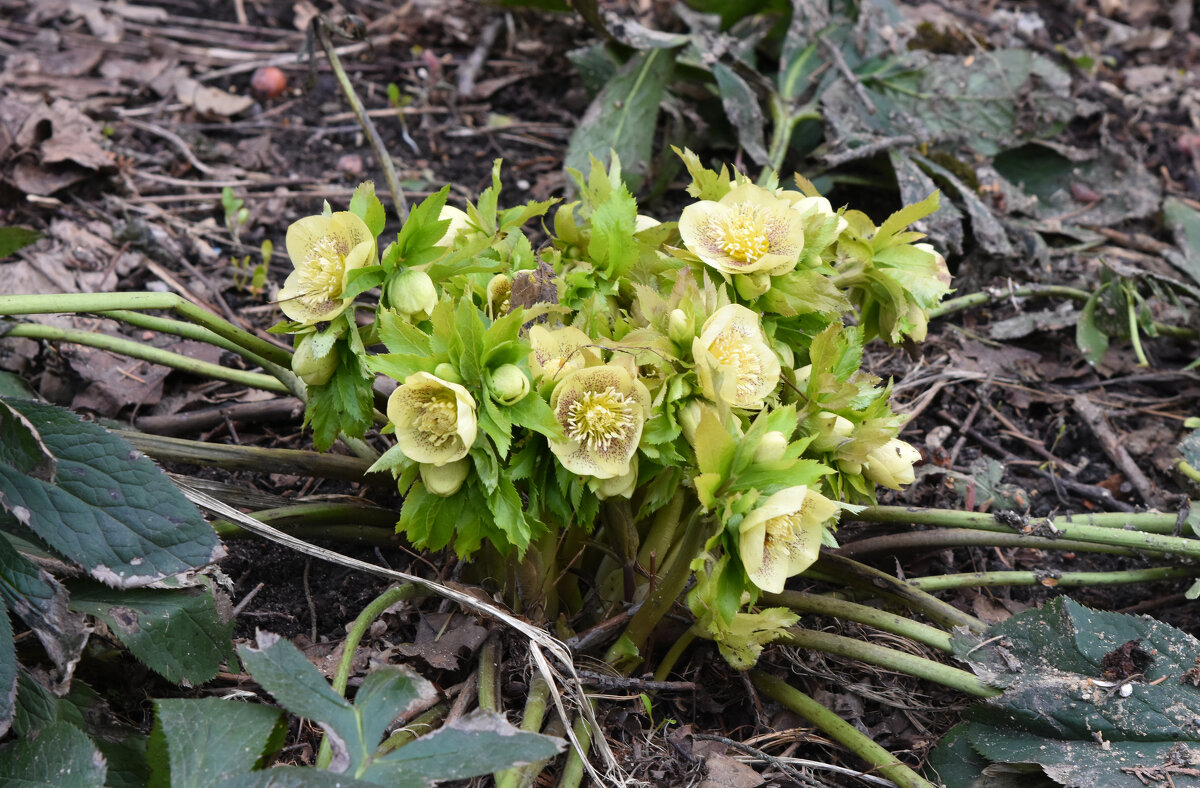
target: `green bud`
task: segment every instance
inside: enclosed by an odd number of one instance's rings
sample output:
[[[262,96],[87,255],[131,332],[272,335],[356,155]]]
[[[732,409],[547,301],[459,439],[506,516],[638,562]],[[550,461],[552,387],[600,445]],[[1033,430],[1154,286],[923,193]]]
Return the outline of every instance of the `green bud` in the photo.
[[[388,304],[393,309],[411,320],[418,321],[428,318],[439,301],[437,290],[428,274],[422,271],[409,269],[398,272],[389,282],[387,288]]]
[[[681,309],[676,308],[670,313],[668,321],[668,336],[674,342],[682,345],[686,344],[690,345],[691,341],[695,336],[694,321]]]
[[[684,408],[680,410],[677,416],[677,420],[687,441],[694,445],[694,439],[703,413],[701,405],[698,400],[693,399]]]
[[[504,364],[492,373],[491,382],[492,391],[501,403],[507,405],[513,405],[525,397],[529,392],[531,387],[530,380],[520,368],[513,364]]]
[[[338,353],[331,348],[325,355],[319,358],[314,355],[313,346],[317,334],[307,334],[300,338],[292,358],[292,370],[298,376],[309,386],[318,386],[326,384],[332,377],[339,363]]]
[[[462,384],[462,379],[457,370],[453,365],[447,362],[441,362],[435,368],[433,374],[438,378],[447,382],[457,384]]]
[[[770,275],[764,272],[758,272],[750,274],[734,274],[733,279],[735,288],[740,296],[748,301],[753,300],[767,292],[771,288]]]
[[[855,427],[851,421],[835,413],[824,411],[815,416],[817,424],[817,434],[812,444],[818,451],[833,451],[853,435]]]
[[[436,465],[425,463],[420,464],[420,475],[427,491],[441,497],[450,497],[460,490],[468,475],[471,465],[470,459],[465,457],[458,460],[441,465]]]
[[[758,463],[770,463],[782,459],[788,446],[789,442],[785,435],[778,431],[769,431],[763,437],[755,450],[754,460]]]

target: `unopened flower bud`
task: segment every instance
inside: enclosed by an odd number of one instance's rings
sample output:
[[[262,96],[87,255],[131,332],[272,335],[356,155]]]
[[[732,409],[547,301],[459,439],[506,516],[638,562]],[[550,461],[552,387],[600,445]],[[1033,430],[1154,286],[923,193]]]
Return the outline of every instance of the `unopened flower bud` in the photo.
[[[838,460],[838,465],[841,472],[850,475],[856,475],[862,472],[862,464],[856,461],[843,459]]]
[[[326,384],[332,377],[339,363],[338,354],[331,348],[320,358],[314,355],[313,346],[316,334],[307,334],[301,337],[292,357],[292,370],[298,376],[309,386],[320,386]]]
[[[436,377],[448,382],[458,384],[462,384],[462,379],[457,370],[453,365],[447,362],[442,362],[436,366],[433,373]]]
[[[769,431],[763,437],[755,451],[754,460],[758,463],[771,463],[783,458],[789,443],[788,438],[780,431]]]
[[[487,286],[488,314],[494,320],[507,314],[510,310],[510,298],[512,287],[512,280],[506,274],[496,274],[489,282]]]
[[[439,301],[437,290],[428,274],[422,271],[409,269],[398,272],[389,282],[387,288],[388,302],[393,309],[411,320],[418,321],[428,318]]]
[[[618,498],[631,498],[637,484],[638,469],[637,464],[637,454],[631,458],[630,471],[621,475],[606,479],[600,479],[593,477],[589,479],[589,486],[599,499]]]
[[[441,465],[435,465],[423,462],[420,466],[420,475],[425,487],[428,492],[441,497],[450,497],[459,491],[466,479],[470,469],[471,463],[470,458],[464,458]]]
[[[531,387],[530,380],[520,368],[513,364],[504,364],[492,373],[491,384],[492,390],[498,400],[504,405],[513,405],[525,397],[529,392]]]
[[[767,292],[771,288],[770,275],[764,272],[749,274],[738,274],[733,277],[735,288],[740,296],[748,301],[753,300]]]
[[[693,399],[684,408],[679,411],[677,418],[685,438],[689,443],[694,444],[694,439],[703,413],[701,403],[697,400]]]
[[[913,465],[922,458],[920,452],[905,441],[894,438],[884,445],[868,453],[863,473],[866,477],[877,484],[893,489],[899,489],[904,485],[912,483],[915,478]]]
[[[853,435],[855,426],[851,421],[835,413],[824,411],[816,415],[817,427],[817,434],[814,439],[812,445],[817,451],[832,451]]]
[[[693,320],[681,309],[676,308],[670,313],[668,321],[668,336],[674,342],[681,344],[690,343],[695,335]]]
[[[806,390],[810,381],[812,372],[812,365],[809,364],[794,371],[794,380],[797,387],[802,390]]]

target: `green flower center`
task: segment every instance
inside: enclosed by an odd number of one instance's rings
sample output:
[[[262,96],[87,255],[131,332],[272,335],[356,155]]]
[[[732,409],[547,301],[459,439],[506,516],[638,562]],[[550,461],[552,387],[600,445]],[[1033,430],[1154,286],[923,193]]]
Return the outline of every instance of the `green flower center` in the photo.
[[[445,389],[426,394],[425,400],[416,405],[416,412],[411,424],[414,429],[420,432],[426,443],[439,448],[457,434],[458,418],[458,402],[453,392]]]
[[[736,390],[741,401],[753,399],[763,379],[763,369],[762,360],[746,340],[744,333],[736,326],[729,326],[720,333],[712,344],[709,350],[720,366],[733,374]]]
[[[634,424],[634,408],[637,404],[635,399],[619,392],[615,387],[610,386],[603,390],[583,392],[568,408],[567,421],[567,433],[572,440],[586,447],[589,452],[606,452],[614,441],[621,441]]]
[[[298,266],[299,286],[303,293],[297,298],[307,306],[316,307],[338,299],[342,292],[345,269],[346,243],[330,236],[324,236],[311,246],[302,265]]]
[[[760,206],[749,204],[738,204],[722,217],[714,219],[713,231],[719,247],[734,260],[744,263],[757,261],[770,251],[770,235],[766,216]]]

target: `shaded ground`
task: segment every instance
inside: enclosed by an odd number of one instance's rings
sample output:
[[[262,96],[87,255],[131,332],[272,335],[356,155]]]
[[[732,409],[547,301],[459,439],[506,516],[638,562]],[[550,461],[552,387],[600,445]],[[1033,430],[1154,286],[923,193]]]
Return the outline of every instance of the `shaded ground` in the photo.
[[[0,222],[41,229],[47,238],[0,267],[0,288],[8,292],[173,290],[259,333],[279,317],[271,302],[288,262],[280,249],[261,293],[247,279],[263,239],[280,243],[292,219],[348,200],[355,183],[379,170],[326,65],[300,62],[308,3],[247,2],[240,21],[235,6],[173,0],[156,4],[0,1]],[[900,501],[979,510],[1014,508],[1037,514],[1174,505],[1183,486],[1172,470],[1184,418],[1196,414],[1200,376],[1176,371],[1198,355],[1195,341],[1147,340],[1151,369],[1138,368],[1128,342],[1115,341],[1100,366],[1088,365],[1073,341],[1074,312],[1057,302],[1013,297],[936,322],[920,358],[877,346],[867,368],[894,379],[899,400],[915,417],[903,435],[927,454],[919,481]],[[400,168],[410,200],[450,182],[454,202],[474,196],[489,183],[491,160],[503,157],[506,202],[563,195],[561,165],[567,140],[589,99],[564,54],[592,37],[574,17],[508,12],[468,3],[360,3],[367,42],[341,42],[343,57]],[[1062,11],[1053,3],[980,4],[957,15],[934,3],[912,12],[938,51],[969,51],[980,42],[1007,38],[1042,52],[1092,56],[1096,68],[1076,73],[1075,93],[1103,109],[1066,128],[1058,141],[1067,149],[1107,144],[1130,153],[1160,193],[1150,210],[1094,218],[1083,241],[1070,230],[1056,239],[1044,216],[1010,257],[991,256],[969,239],[953,259],[959,293],[1032,282],[1094,287],[1102,260],[1178,277],[1162,257],[1177,240],[1157,222],[1161,193],[1200,208],[1200,92],[1195,81],[1198,21],[1183,4],[1111,1]],[[49,400],[146,429],[218,442],[305,447],[293,403],[231,384],[209,383],[99,351],[15,340],[0,344],[0,367],[18,373]],[[237,543],[224,566],[236,603],[260,587],[239,612],[239,637],[261,626],[299,640],[319,664],[335,650],[348,622],[381,588],[374,581],[257,543]],[[763,659],[800,675],[812,694],[914,764],[956,718],[952,700],[914,681],[845,661],[775,648]],[[680,668],[676,687],[655,693],[655,724],[668,717],[767,751],[837,764],[844,757],[791,716],[757,706],[752,690],[702,644]],[[657,784],[687,783],[705,752],[699,743],[655,734],[631,683],[605,689],[628,698],[605,709],[612,741],[634,774]],[[1000,569],[1134,568],[1144,561],[997,548],[878,553],[877,566],[911,576]],[[1194,633],[1200,628],[1179,584],[1073,591],[1087,605],[1149,613]],[[472,624],[454,649],[414,648],[416,664],[443,690],[461,684],[486,630]],[[386,504],[372,491],[277,474],[208,474],[267,496],[361,495]],[[998,620],[1052,594],[1051,577],[1040,587],[961,592],[948,598],[986,620]],[[420,641],[421,628],[443,628],[447,611],[428,606],[401,610],[371,639],[375,654],[399,660],[393,645]],[[869,194],[845,179],[834,196],[881,217],[899,202],[894,191]],[[265,64],[283,69],[289,88],[275,99],[249,96],[251,74]],[[414,558],[398,544],[357,547],[359,558],[407,568]],[[503,691],[509,709],[520,704],[525,687],[519,643]],[[220,198],[226,186],[245,202],[250,219],[232,234]],[[1065,186],[1086,212],[1099,203],[1082,183]],[[855,524],[842,531],[843,542],[883,533],[881,528]],[[674,24],[662,9],[643,2],[635,8],[647,21]],[[212,348],[175,343],[171,348],[231,364]],[[1165,306],[1155,318],[1180,325],[1189,315]],[[389,82],[408,100],[398,111],[387,104]],[[96,327],[98,319],[54,318],[61,325]],[[134,700],[124,712],[139,724],[147,711]],[[879,161],[851,164],[850,174],[870,174]],[[134,696],[148,676],[124,675]],[[679,184],[662,199],[679,201]],[[708,153],[732,160],[732,148]],[[1002,211],[1003,194],[988,197]]]

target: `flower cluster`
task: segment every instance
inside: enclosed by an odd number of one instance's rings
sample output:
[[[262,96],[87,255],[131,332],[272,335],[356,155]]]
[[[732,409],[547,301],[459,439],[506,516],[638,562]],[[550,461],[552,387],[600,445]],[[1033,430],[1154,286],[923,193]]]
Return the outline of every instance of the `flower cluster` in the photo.
[[[294,371],[309,387],[308,417],[319,445],[363,434],[371,422],[374,381],[379,374],[394,381],[385,412],[393,444],[374,466],[393,473],[405,498],[398,526],[418,548],[452,547],[464,558],[485,546],[499,555],[523,554],[536,544],[553,551],[573,533],[597,531],[614,546],[598,565],[602,598],[642,593],[654,566],[687,544],[693,569],[712,573],[701,586],[704,607],[705,630],[745,661],[758,652],[735,639],[756,638],[780,617],[738,612],[742,600],[713,588],[743,588],[748,604],[813,565],[821,546],[834,544],[833,529],[840,512],[874,500],[875,484],[896,489],[913,481],[920,454],[897,436],[904,421],[889,408],[890,388],[859,368],[863,342],[878,335],[891,343],[924,338],[930,309],[949,289],[945,260],[905,226],[936,208],[936,198],[906,209],[877,228],[862,214],[835,209],[799,177],[799,190],[706,169],[691,152],[683,152],[696,200],[672,223],[640,215],[615,166],[575,175],[579,199],[553,209],[550,201],[498,209],[499,179],[465,211],[446,206],[446,189],[416,207],[393,242],[377,252],[383,212],[368,183],[357,192],[350,211],[303,218],[288,230],[287,247],[295,269],[278,295],[287,330],[297,335]],[[373,322],[366,326],[349,306],[378,288]],[[537,250],[521,228],[539,216],[552,233]]]

